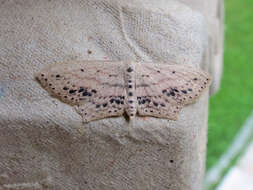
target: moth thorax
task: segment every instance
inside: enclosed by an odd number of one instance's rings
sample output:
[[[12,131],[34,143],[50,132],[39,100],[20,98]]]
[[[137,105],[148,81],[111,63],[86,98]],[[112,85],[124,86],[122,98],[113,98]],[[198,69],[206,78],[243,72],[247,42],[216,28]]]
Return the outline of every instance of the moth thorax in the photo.
[[[126,63],[125,74],[126,88],[127,98],[126,102],[127,108],[126,106],[126,111],[129,117],[131,118],[135,116],[137,111],[136,104],[136,99],[135,82],[135,78],[136,80],[135,73],[135,65],[132,63],[128,63],[127,65]]]

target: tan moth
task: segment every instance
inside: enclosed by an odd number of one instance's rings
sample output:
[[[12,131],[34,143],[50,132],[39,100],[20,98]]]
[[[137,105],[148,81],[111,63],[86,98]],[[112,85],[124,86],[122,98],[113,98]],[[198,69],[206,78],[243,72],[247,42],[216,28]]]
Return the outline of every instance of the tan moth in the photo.
[[[125,111],[131,120],[137,114],[141,116],[151,116],[161,118],[166,118],[172,120],[176,120],[179,112],[183,106],[194,102],[211,83],[211,78],[207,73],[191,66],[185,65],[158,63],[142,63],[127,61],[118,62],[106,61],[78,61],[80,62],[58,63],[48,66],[39,72],[36,77],[43,87],[53,96],[58,98],[62,101],[75,107],[77,111],[82,117],[84,122],[101,119],[114,116],[122,116]]]

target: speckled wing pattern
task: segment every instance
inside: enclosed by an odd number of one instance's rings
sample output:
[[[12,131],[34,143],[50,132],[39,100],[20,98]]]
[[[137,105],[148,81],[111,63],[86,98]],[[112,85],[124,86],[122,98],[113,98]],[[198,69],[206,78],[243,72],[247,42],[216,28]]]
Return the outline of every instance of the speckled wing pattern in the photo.
[[[85,61],[81,62],[63,63],[58,63],[48,66],[35,76],[47,91],[53,96],[57,97],[62,101],[75,107],[77,111],[82,117],[84,122],[100,119],[113,116],[119,116],[124,113],[125,97],[126,92],[123,71],[121,62],[92,61]]]
[[[191,66],[183,65],[176,65],[148,63],[124,62],[100,61],[81,61],[79,62],[57,63],[45,68],[36,75],[36,77],[43,87],[53,96],[57,97],[62,101],[75,107],[77,111],[82,117],[84,122],[115,116],[121,116],[125,111],[131,119],[138,113],[141,116],[150,116],[169,119],[176,120],[178,113],[183,106],[187,104],[193,103],[208,86],[211,80],[208,74]]]
[[[137,111],[139,115],[144,116],[153,116],[161,118],[166,118],[172,120],[177,120],[178,113],[183,107],[183,106],[194,102],[209,85],[211,81],[211,77],[207,73],[190,66],[186,65],[170,65],[166,64],[144,63],[138,63],[136,67],[136,94],[138,103],[138,107]]]

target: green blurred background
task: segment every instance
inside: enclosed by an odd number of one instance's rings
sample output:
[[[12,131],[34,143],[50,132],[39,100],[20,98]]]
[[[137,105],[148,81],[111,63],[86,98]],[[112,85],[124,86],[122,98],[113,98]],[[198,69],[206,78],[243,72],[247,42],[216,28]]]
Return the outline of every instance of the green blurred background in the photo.
[[[211,97],[210,108],[208,137],[207,160],[206,167],[208,169],[216,163],[232,142],[238,131],[245,121],[253,108],[253,0],[225,0],[225,39],[224,71],[220,90],[217,94]]]

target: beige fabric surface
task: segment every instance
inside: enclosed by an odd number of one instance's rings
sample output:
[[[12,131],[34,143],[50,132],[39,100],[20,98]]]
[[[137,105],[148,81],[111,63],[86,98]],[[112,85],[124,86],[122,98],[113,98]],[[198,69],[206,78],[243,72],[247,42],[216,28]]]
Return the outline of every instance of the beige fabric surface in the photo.
[[[150,189],[191,190],[200,190],[204,173],[208,108],[208,91],[196,103],[186,107],[181,111],[178,121],[171,121],[149,117],[145,118],[136,118],[135,126],[130,127],[124,117],[111,118],[83,124],[79,115],[69,106],[48,95],[34,79],[34,74],[45,66],[55,62],[61,62],[71,60],[120,60],[153,61],[165,62],[172,61],[178,64],[188,64],[205,69],[209,68],[208,34],[206,18],[201,12],[174,0],[164,1],[122,1],[88,0],[84,1],[42,0],[6,1],[0,0],[0,133],[0,189],[14,190],[18,189],[105,190],[146,190]]]
[[[208,55],[206,62],[208,62],[209,68],[209,70],[213,77],[213,81],[211,86],[210,89],[210,94],[214,94],[219,90],[220,86],[221,79],[223,71],[223,63],[224,35],[224,0],[188,0],[178,0],[181,2],[187,5],[193,9],[198,11],[199,12],[200,12],[205,16],[207,25],[208,25],[208,50],[207,57]]]
[[[223,71],[223,64],[224,44],[224,1],[222,0],[215,0],[213,7],[215,8],[207,13],[211,13],[210,14],[209,18],[207,15],[209,26],[209,39],[210,59],[209,70],[213,77],[213,81],[212,85],[210,89],[211,94],[214,94],[219,90]],[[206,3],[206,10],[210,9],[208,3]]]

